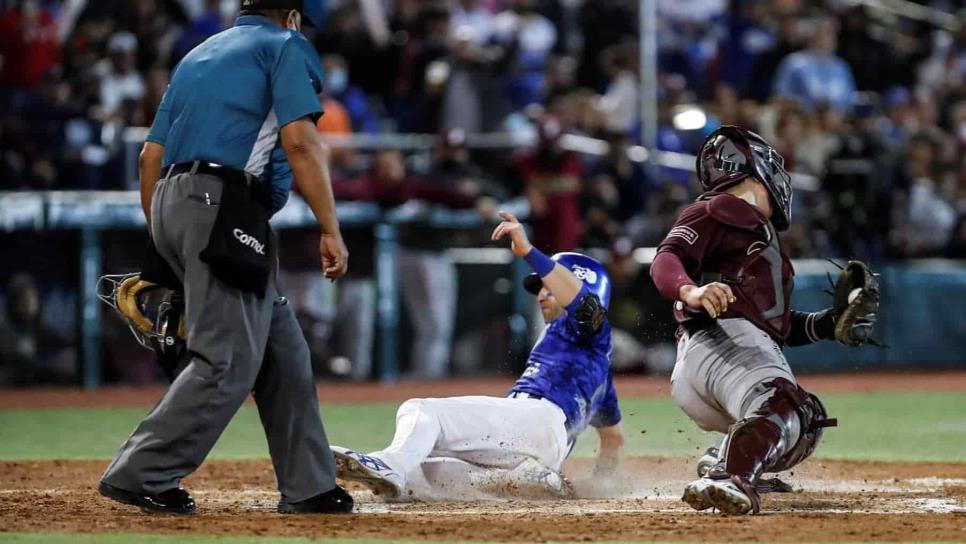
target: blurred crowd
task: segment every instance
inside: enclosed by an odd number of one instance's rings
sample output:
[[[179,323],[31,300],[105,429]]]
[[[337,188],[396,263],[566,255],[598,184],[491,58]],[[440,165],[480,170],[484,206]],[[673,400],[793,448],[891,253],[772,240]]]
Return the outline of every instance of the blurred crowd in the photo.
[[[641,131],[637,0],[332,0],[326,25],[310,35],[321,54],[326,75],[320,131],[328,135],[414,133],[441,135],[435,148],[408,155],[391,149],[370,154],[341,148],[332,155],[336,194],[340,199],[374,201],[388,209],[419,202],[452,209],[474,209],[488,219],[498,203],[523,202],[529,210],[536,242],[547,252],[585,248],[607,250],[613,271],[634,294],[632,248],[657,245],[679,209],[700,192],[693,175],[685,170],[649,166],[631,159]],[[961,12],[936,25],[847,0],[657,0],[658,92],[657,148],[694,155],[704,136],[723,123],[753,127],[781,150],[788,169],[811,177],[796,193],[792,226],[786,238],[793,257],[854,257],[874,260],[933,257],[966,258],[966,29]],[[149,125],[173,69],[190,48],[231,24],[238,8],[236,0],[0,0],[0,177],[3,189],[126,189],[124,128]],[[441,231],[416,222],[403,228],[399,263],[402,294],[414,333],[412,360],[418,376],[444,375],[452,346],[457,282],[443,250],[456,244],[481,245],[483,231]],[[291,282],[309,282],[299,289],[318,337],[327,337],[326,316],[339,315],[347,345],[373,336],[375,307],[372,230],[350,231],[354,274],[337,293],[311,282],[312,246],[293,239]],[[467,134],[523,131],[533,135],[537,145],[523,149],[474,149],[467,147]],[[609,144],[602,156],[575,152],[565,144],[567,135],[589,136]],[[957,0],[921,0],[916,3],[951,14],[961,7]],[[360,377],[372,369],[364,353],[346,353]],[[615,309],[634,329],[634,309]]]
[[[869,259],[966,255],[966,26],[955,30],[842,0],[657,0],[659,60],[658,148],[693,154],[704,135],[725,122],[751,126],[780,147],[791,170],[818,178],[817,191],[800,191],[791,240],[794,256],[857,256]],[[549,250],[611,245],[624,236],[637,245],[654,245],[675,210],[697,193],[692,175],[678,169],[646,169],[624,156],[627,146],[637,143],[641,127],[637,0],[333,0],[325,27],[311,36],[322,56],[326,74],[324,133],[468,133],[537,130],[542,145],[534,152],[510,150],[468,153],[496,196],[527,196],[536,223],[552,234],[542,238]],[[0,23],[0,109],[0,170],[5,188],[126,188],[124,142],[125,127],[149,125],[172,70],[191,48],[231,23],[238,9],[234,0],[5,0]],[[605,157],[570,154],[557,146],[561,134],[580,134],[608,141],[612,151]],[[378,167],[376,156],[351,156],[339,171],[347,176]],[[924,0],[918,3],[953,14],[957,1]],[[421,177],[428,166],[425,161],[405,161]]]

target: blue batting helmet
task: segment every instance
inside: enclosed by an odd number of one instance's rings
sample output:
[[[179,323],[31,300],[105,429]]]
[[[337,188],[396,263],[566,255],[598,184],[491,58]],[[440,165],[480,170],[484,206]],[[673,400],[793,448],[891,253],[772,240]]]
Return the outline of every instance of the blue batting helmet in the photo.
[[[564,252],[553,255],[551,259],[572,272],[575,276],[586,284],[589,292],[595,294],[605,308],[609,307],[611,292],[611,281],[608,273],[602,263],[588,256],[573,252]],[[542,281],[537,274],[533,273],[524,278],[524,287],[533,294],[538,294],[543,285]]]
[[[291,9],[298,10],[301,14],[303,18],[303,23],[309,26],[321,27],[324,23],[326,12],[326,0],[242,0],[241,5],[241,10],[278,9]]]

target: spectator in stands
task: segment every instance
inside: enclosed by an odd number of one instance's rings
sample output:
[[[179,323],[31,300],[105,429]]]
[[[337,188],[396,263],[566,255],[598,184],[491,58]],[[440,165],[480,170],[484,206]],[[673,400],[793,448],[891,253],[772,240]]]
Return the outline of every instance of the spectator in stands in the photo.
[[[351,130],[360,133],[375,133],[380,131],[379,122],[371,110],[368,97],[361,89],[351,83],[349,70],[345,60],[341,55],[333,54],[323,55],[322,60],[325,76],[324,94],[327,100],[337,101],[349,116],[351,120]],[[323,117],[328,116],[330,110],[326,109],[326,113]]]
[[[430,240],[421,240],[418,235],[408,236],[404,234],[398,256],[398,273],[404,303],[415,332],[411,354],[411,378],[440,379],[447,375],[455,319],[456,297],[456,280],[454,266],[442,251],[451,244],[436,237]],[[453,208],[473,208],[478,201],[477,194],[418,178],[407,173],[401,153],[397,150],[381,150],[375,154],[372,167],[368,174],[359,179],[334,184],[336,199],[373,201],[385,207],[395,207],[414,201],[423,201]]]
[[[98,69],[102,70],[100,96],[100,118],[105,121],[121,121],[131,125],[131,117],[145,94],[145,86],[142,76],[136,69],[138,42],[134,34],[127,32],[118,32],[111,36],[107,45],[109,62]]]
[[[658,40],[661,67],[664,71],[683,74],[692,88],[698,88],[704,85],[703,76],[716,51],[718,23],[725,11],[727,0],[655,0],[657,4],[658,22]]]
[[[538,12],[536,0],[511,0],[507,3],[510,8],[501,12],[494,18],[494,41],[504,47],[504,56],[508,69],[504,77],[504,85],[508,99],[514,109],[520,109],[528,105],[543,102],[543,75],[547,60],[557,41],[557,30],[549,20]]]
[[[36,384],[69,383],[76,378],[75,355],[69,340],[46,324],[42,317],[41,297],[35,281],[29,274],[19,273],[11,277],[5,292],[6,310],[0,329],[0,386],[18,386]]]
[[[606,129],[610,131],[621,133],[629,133],[634,126],[638,125],[640,118],[639,79],[636,68],[637,64],[636,46],[632,44],[626,44],[612,47],[604,52],[602,60],[609,82],[606,91],[601,99],[601,106],[607,117]]]
[[[488,43],[493,33],[493,13],[486,8],[482,0],[456,0],[452,9],[450,26],[453,38],[459,40],[467,40],[477,47],[483,47]]]
[[[820,105],[826,104],[836,111],[845,111],[853,102],[856,88],[851,68],[846,62],[836,55],[838,24],[834,17],[822,16],[814,20],[810,31],[807,49],[792,54],[784,59],[778,69],[774,84],[774,92],[777,96],[796,99],[812,111]]]
[[[16,7],[8,10],[0,16],[0,76],[0,83],[11,90],[24,91],[36,88],[46,73],[61,63],[61,52],[56,23],[50,12],[43,8],[37,0],[18,0]]]
[[[532,238],[534,246],[549,254],[561,251],[572,251],[579,247],[583,230],[579,206],[579,197],[582,187],[583,167],[577,154],[562,148],[560,144],[563,128],[556,118],[548,117],[537,122],[538,145],[535,149],[516,158],[515,165],[522,182],[523,192],[530,204],[534,234]]]
[[[905,165],[906,169],[905,175],[908,186],[908,201],[903,211],[908,221],[905,229],[899,233],[901,237],[901,250],[906,256],[913,257],[934,256],[941,252],[950,241],[957,218],[954,207],[944,196],[938,183],[939,173],[937,169],[941,144],[937,136],[923,132],[911,137],[906,149]]]
[[[172,50],[172,61],[176,63],[195,47],[210,37],[224,29],[224,23],[220,9],[220,0],[204,0],[203,11],[194,18],[175,43]]]

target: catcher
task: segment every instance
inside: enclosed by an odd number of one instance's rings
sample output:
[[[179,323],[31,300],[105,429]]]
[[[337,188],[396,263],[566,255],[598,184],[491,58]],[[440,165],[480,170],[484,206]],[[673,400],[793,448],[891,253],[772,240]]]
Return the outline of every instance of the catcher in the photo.
[[[333,447],[340,478],[362,482],[384,498],[434,499],[444,487],[447,498],[476,489],[486,494],[533,498],[566,497],[572,493],[558,471],[576,439],[588,426],[595,427],[601,440],[593,476],[604,481],[616,475],[624,440],[620,425],[621,415],[610,369],[611,335],[606,313],[611,291],[609,276],[599,261],[577,253],[559,253],[551,259],[530,244],[523,226],[509,213],[499,212],[504,221],[493,231],[492,240],[511,238],[513,253],[529,262],[535,272],[526,278],[525,287],[537,296],[547,326],[530,353],[527,368],[505,397],[477,396],[407,400],[397,411],[395,436],[387,448],[369,455],[339,447]]]
[[[671,380],[671,394],[678,406],[703,429],[727,434],[718,448],[710,448],[698,465],[699,478],[686,486],[682,499],[698,511],[714,507],[726,514],[758,513],[761,492],[791,490],[780,479],[764,480],[762,474],[785,471],[810,457],[826,428],[835,425],[818,398],[798,385],[782,352],[783,348],[834,339],[846,345],[857,346],[871,340],[879,299],[876,278],[862,262],[849,262],[835,286],[834,307],[808,314],[790,309],[794,270],[777,233],[790,225],[792,193],[790,179],[776,150],[757,134],[739,127],[725,125],[711,134],[704,143],[697,159],[698,178],[706,192],[684,210],[660,246],[651,268],[651,276],[662,295],[672,301],[679,326],[678,356]]]

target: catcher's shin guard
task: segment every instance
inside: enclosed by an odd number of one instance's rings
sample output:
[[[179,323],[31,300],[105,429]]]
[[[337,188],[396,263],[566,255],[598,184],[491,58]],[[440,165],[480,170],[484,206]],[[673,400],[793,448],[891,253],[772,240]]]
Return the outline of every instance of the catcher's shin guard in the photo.
[[[715,479],[729,479],[752,499],[754,514],[760,510],[760,499],[756,484],[764,472],[776,472],[790,468],[807,458],[814,450],[825,426],[835,426],[836,421],[827,419],[824,408],[815,396],[808,393],[792,382],[780,378],[763,385],[774,390],[772,394],[752,416],[737,422],[730,427],[721,456],[722,461],[709,471],[708,477]],[[795,444],[789,443],[795,425],[799,425],[800,431]]]

